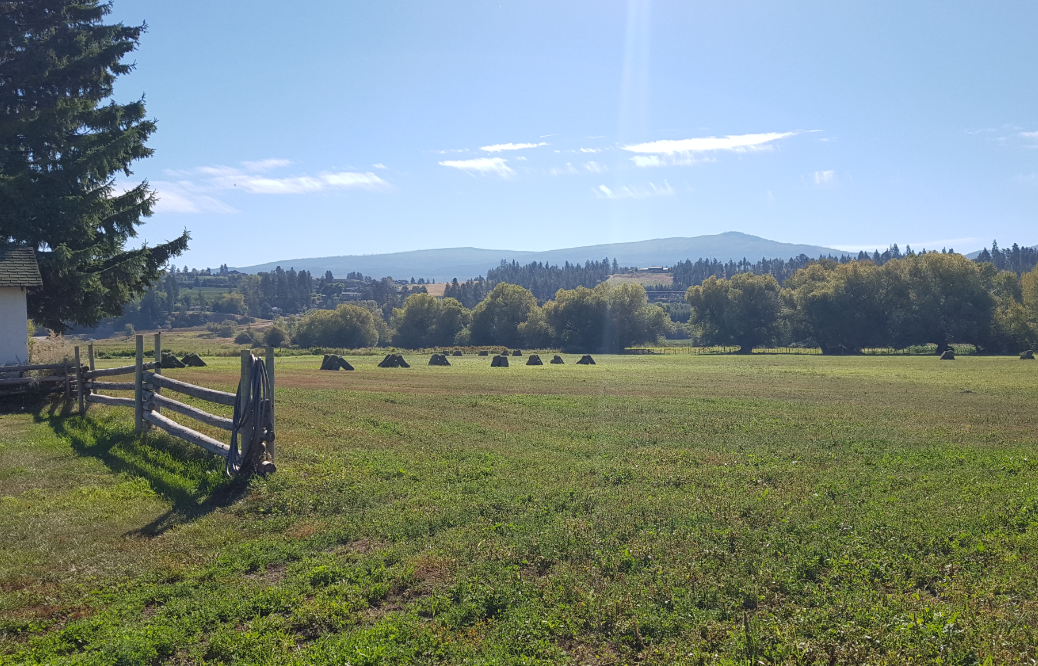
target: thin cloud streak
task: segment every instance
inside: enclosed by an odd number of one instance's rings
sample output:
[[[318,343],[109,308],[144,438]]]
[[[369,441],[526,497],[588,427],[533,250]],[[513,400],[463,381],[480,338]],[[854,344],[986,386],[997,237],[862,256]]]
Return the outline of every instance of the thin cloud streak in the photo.
[[[241,212],[221,201],[200,191],[197,186],[189,181],[153,181],[149,183],[156,192],[158,200],[155,211],[159,213],[185,213],[189,214],[206,212],[222,214],[232,214]]]
[[[498,144],[481,147],[480,150],[493,153],[494,152],[510,151],[533,148],[549,145],[543,141],[539,143],[514,143]]]
[[[637,198],[635,199],[659,196],[670,196],[674,194],[674,190],[665,179],[662,186],[650,182],[648,187],[624,186],[614,190],[604,185],[600,185],[592,190],[597,198],[610,199]]]
[[[157,210],[161,212],[186,213],[212,212],[225,214],[240,212],[216,198],[213,194],[231,191],[253,194],[269,194],[273,195],[314,193],[326,191],[358,189],[372,191],[385,191],[391,189],[391,185],[373,172],[340,171],[336,172],[323,172],[315,176],[305,175],[278,178],[260,174],[291,164],[290,160],[272,158],[255,162],[241,162],[241,168],[220,165],[200,167],[188,170],[166,170],[168,175],[182,178],[178,180],[153,182],[160,200]]]
[[[699,164],[713,159],[705,156],[706,153],[724,151],[741,153],[773,150],[773,142],[799,134],[797,132],[773,132],[741,135],[730,135],[723,137],[705,137],[677,140],[665,140],[621,146],[623,150],[637,154],[630,159],[636,167],[650,167]]]
[[[507,160],[496,157],[494,158],[479,158],[467,160],[451,160],[438,162],[442,166],[457,169],[467,172],[474,175],[492,175],[497,176],[503,179],[509,179],[515,176],[516,172],[507,165]]]

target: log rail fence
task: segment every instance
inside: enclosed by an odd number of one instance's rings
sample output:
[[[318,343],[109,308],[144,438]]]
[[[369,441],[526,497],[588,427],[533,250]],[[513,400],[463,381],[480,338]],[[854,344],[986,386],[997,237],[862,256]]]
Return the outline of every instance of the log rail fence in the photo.
[[[274,471],[274,353],[272,345],[265,348],[265,360],[253,356],[250,349],[241,351],[241,368],[237,394],[191,384],[163,376],[161,365],[162,354],[161,333],[154,334],[154,361],[144,362],[144,335],[136,335],[135,365],[101,369],[96,369],[93,343],[87,346],[87,365],[82,364],[79,345],[74,348],[75,363],[0,367],[0,373],[20,373],[32,370],[60,370],[62,374],[40,377],[0,378],[0,388],[51,385],[59,391],[63,384],[66,400],[75,397],[80,414],[85,414],[90,404],[133,408],[135,431],[139,433],[155,427],[225,459],[228,475],[268,474]],[[163,390],[234,408],[234,418],[220,417],[162,394]],[[164,414],[163,409],[231,433],[230,445],[175,421]],[[133,398],[107,395],[98,391],[133,391]],[[132,375],[132,381],[108,380]]]

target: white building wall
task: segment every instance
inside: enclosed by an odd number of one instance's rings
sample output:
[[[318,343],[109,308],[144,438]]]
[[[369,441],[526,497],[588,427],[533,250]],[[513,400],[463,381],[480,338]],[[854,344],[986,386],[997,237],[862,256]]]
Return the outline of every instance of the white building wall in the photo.
[[[24,289],[19,287],[0,287],[0,365],[23,364],[28,361],[27,334],[27,315],[26,294]]]

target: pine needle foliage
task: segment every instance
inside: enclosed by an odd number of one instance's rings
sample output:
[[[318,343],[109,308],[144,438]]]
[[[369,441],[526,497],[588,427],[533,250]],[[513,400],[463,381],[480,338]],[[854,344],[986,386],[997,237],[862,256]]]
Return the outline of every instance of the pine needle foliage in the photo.
[[[156,128],[155,120],[146,118],[144,98],[124,105],[110,100],[116,78],[130,72],[135,66],[122,60],[136,48],[147,25],[136,27],[103,23],[112,5],[94,0],[17,0],[0,3],[0,243],[26,245],[36,249],[44,286],[29,294],[29,316],[37,323],[61,332],[74,325],[93,326],[106,317],[121,315],[123,304],[146,293],[160,278],[162,266],[187,248],[188,234],[154,247],[125,248],[144,218],[151,216],[157,198],[146,180],[127,189],[116,181],[117,175],[132,176],[131,163],[153,154],[145,143]]]

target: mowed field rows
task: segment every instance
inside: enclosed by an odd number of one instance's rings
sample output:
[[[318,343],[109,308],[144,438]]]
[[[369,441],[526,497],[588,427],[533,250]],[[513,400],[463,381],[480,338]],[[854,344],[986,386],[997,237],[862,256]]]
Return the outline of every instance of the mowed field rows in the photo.
[[[354,372],[319,372],[319,356],[277,359],[277,474],[243,484],[226,480],[219,460],[160,434],[134,436],[130,410],[93,407],[87,419],[64,412],[60,405],[7,405],[0,416],[0,663],[524,664],[748,664],[1033,664],[1038,633],[1038,363],[1008,358],[757,356],[599,356],[596,366],[552,365],[491,368],[489,357],[452,357],[450,368],[427,367],[428,356],[406,355],[412,369],[378,369],[378,357],[348,357]],[[173,377],[229,391],[237,383],[238,359],[211,359],[207,368],[166,371]]]

